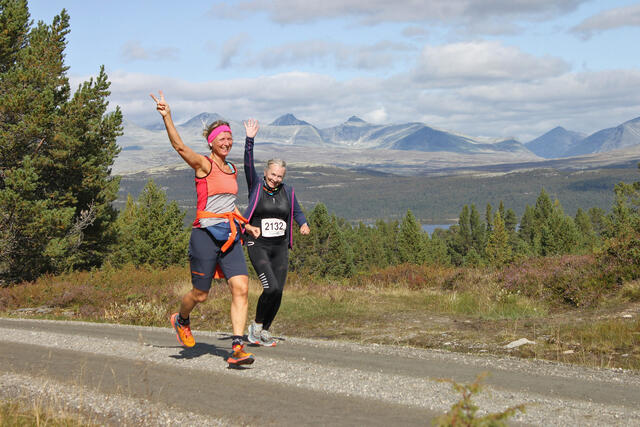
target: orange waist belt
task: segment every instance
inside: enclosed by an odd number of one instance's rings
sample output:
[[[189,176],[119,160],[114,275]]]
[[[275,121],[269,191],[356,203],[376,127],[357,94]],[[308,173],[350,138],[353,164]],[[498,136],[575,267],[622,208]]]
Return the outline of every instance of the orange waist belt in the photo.
[[[228,239],[225,243],[221,248],[222,252],[225,252],[234,242],[237,235],[237,228],[234,220],[237,220],[242,223],[248,223],[247,219],[233,211],[231,212],[219,213],[215,213],[207,211],[202,211],[198,210],[196,214],[196,219],[209,218],[224,218],[229,221],[231,233]]]
[[[196,219],[209,218],[224,218],[229,221],[231,233],[228,239],[225,243],[221,248],[222,252],[225,252],[234,242],[237,235],[237,228],[235,224],[235,219],[242,223],[248,223],[249,221],[242,216],[234,212],[216,213],[211,212],[207,211],[202,211],[198,210],[196,214]],[[221,279],[225,277],[219,265],[216,265],[216,269],[214,275],[214,279]]]

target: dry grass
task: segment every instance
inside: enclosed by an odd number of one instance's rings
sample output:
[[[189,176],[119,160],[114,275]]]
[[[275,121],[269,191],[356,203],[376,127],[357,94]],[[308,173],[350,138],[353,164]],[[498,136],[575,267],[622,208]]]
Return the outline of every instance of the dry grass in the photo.
[[[542,289],[544,283],[533,275],[543,267],[553,269],[546,259],[505,272],[486,269],[400,266],[360,275],[350,280],[316,280],[308,276],[290,274],[282,305],[273,329],[276,334],[314,338],[346,339],[372,343],[394,344],[468,352],[483,352],[549,359],[592,366],[617,367],[640,370],[640,281],[629,282],[606,294],[599,294],[602,303],[577,307],[572,303],[562,304],[563,294]],[[168,326],[167,318],[178,308],[181,296],[191,288],[188,269],[179,266],[161,270],[128,267],[118,270],[111,269],[42,278],[35,282],[0,289],[0,311],[10,316],[38,315],[58,319],[72,319],[158,326]],[[225,282],[215,283],[208,300],[192,311],[192,325],[194,329],[227,331],[231,329],[229,317],[230,295]],[[576,268],[576,273],[565,272],[575,292],[577,271],[591,270],[589,258],[572,259],[560,258],[556,261],[565,268]],[[262,289],[257,280],[250,280],[250,318]],[[510,350],[503,348],[509,342],[524,337],[537,343]],[[47,307],[44,314],[15,311],[23,307]],[[591,285],[587,292],[594,294]]]
[[[0,426],[7,427],[29,427],[33,426],[42,427],[65,427],[88,426],[98,425],[88,420],[81,414],[72,414],[60,409],[56,409],[56,405],[43,404],[31,402],[28,406],[25,402],[15,401],[0,402]]]

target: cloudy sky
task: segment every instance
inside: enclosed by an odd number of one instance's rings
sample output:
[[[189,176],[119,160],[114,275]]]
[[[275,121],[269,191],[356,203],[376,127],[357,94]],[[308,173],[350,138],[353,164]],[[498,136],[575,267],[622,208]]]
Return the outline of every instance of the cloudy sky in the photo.
[[[144,125],[161,120],[148,93],[163,89],[179,123],[201,112],[218,113],[233,121],[254,117],[267,124],[286,112],[320,127],[336,126],[354,114],[372,123],[420,122],[473,136],[514,137],[525,143],[558,125],[587,134],[640,116],[640,2],[627,0],[333,0],[148,1],[29,0],[32,19],[48,22],[65,7],[72,18],[66,60],[73,86],[97,73],[104,63],[112,85],[111,104],[120,106],[127,120]]]

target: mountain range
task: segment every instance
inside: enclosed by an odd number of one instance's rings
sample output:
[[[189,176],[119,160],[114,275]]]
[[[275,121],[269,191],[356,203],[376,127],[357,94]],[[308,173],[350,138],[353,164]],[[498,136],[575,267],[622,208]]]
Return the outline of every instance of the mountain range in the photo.
[[[261,124],[255,147],[256,159],[279,157],[291,162],[369,170],[402,175],[412,175],[428,173],[451,173],[496,165],[513,165],[514,169],[525,167],[544,167],[546,161],[567,157],[566,165],[603,161],[609,164],[617,151],[623,159],[640,158],[640,117],[617,126],[587,135],[557,127],[537,138],[524,144],[513,138],[495,139],[468,136],[436,128],[417,122],[387,125],[372,124],[353,116],[337,127],[319,128],[290,114],[285,114],[269,124]],[[141,127],[125,119],[124,134],[117,140],[122,149],[113,169],[114,173],[125,174],[179,163],[180,159],[170,145],[161,120],[157,125]],[[206,124],[221,118],[219,114],[201,113],[176,127],[185,143],[197,151],[206,153],[207,147],[202,132]],[[244,129],[242,122],[230,121],[231,129],[235,136],[231,159],[238,162],[242,157]]]

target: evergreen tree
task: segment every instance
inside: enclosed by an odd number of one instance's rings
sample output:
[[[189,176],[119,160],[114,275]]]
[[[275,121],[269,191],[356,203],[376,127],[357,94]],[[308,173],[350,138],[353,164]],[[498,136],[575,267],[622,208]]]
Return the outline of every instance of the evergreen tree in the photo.
[[[484,248],[486,244],[486,228],[485,224],[481,221],[479,213],[476,208],[475,204],[472,204],[470,214],[470,224],[472,243],[473,247],[479,256],[483,258],[484,252]]]
[[[548,217],[541,227],[540,242],[540,254],[545,256],[569,253],[574,253],[578,241],[579,236],[574,222],[572,218],[565,215],[560,203],[556,200]]]
[[[434,232],[432,236],[425,235],[425,242],[426,246],[425,257],[425,262],[430,264],[449,265],[451,264],[451,257],[445,240],[441,237],[439,233]]]
[[[520,227],[518,233],[523,241],[525,241],[528,245],[533,246],[536,233],[536,229],[534,208],[526,204],[525,210],[521,219],[520,223]]]
[[[493,212],[493,208],[491,204],[487,203],[485,211],[486,231],[488,235],[492,232],[493,220],[494,217]]]
[[[451,243],[451,251],[452,258],[457,265],[462,264],[464,258],[472,247],[473,245],[473,239],[470,218],[470,213],[468,205],[464,205],[460,214],[459,217],[457,226],[451,228],[450,230],[454,233],[454,237]]]
[[[175,201],[167,203],[166,195],[151,179],[146,185],[136,202],[129,194],[125,209],[120,213],[117,223],[119,231],[119,238],[117,246],[110,258],[113,264],[118,265],[129,263],[136,265],[141,265],[145,264],[162,267],[170,265],[186,263],[189,232],[183,228],[185,213],[181,211]]]
[[[517,216],[514,210],[510,208],[506,212],[504,218],[505,228],[511,233],[515,233],[518,222],[517,220]]]
[[[490,263],[497,266],[503,265],[511,260],[511,248],[509,244],[509,236],[499,210],[494,217],[493,224],[493,228],[488,240],[486,251],[487,257]]]
[[[540,227],[547,222],[548,219],[550,218],[553,211],[553,204],[547,192],[543,187],[536,201],[536,204],[534,210],[534,222],[535,226]]]
[[[614,262],[632,270],[640,264],[640,182],[629,183],[619,182],[614,188],[615,198],[605,234],[606,239],[604,247],[603,256],[606,263]],[[638,277],[638,272],[632,272],[631,277]]]
[[[604,210],[596,207],[593,207],[588,210],[588,214],[590,221],[597,236],[602,236],[609,227],[610,223]]]
[[[311,228],[314,232],[299,239],[292,252],[290,265],[292,270],[309,272],[322,277],[326,276],[335,277],[348,277],[354,273],[354,259],[353,252],[347,241],[345,234],[338,225],[338,219],[334,216],[330,216],[324,204],[318,203],[307,217]]]
[[[589,252],[591,252],[595,246],[597,242],[597,237],[590,219],[589,215],[579,208],[576,213],[574,220],[575,225],[579,235],[578,245]]]
[[[387,222],[377,219],[375,228],[377,239],[382,242],[383,253],[386,259],[386,265],[396,265],[400,263],[399,255],[397,249],[399,242],[399,223],[395,220]]]
[[[400,232],[398,244],[398,255],[401,262],[420,265],[425,262],[426,257],[424,243],[424,233],[420,224],[416,219],[411,210],[408,210],[400,225]]]
[[[119,110],[106,114],[109,82],[102,68],[96,80],[82,84],[71,99],[64,61],[64,51],[69,30],[69,17],[64,9],[49,25],[39,22],[34,28],[30,21],[26,0],[0,0],[0,142],[0,235],[4,241],[0,248],[0,281],[30,280],[45,272],[56,272],[73,268],[100,265],[116,235],[114,225],[117,213],[110,203],[116,198],[119,181],[110,177],[110,168],[119,150],[114,141],[121,131],[122,116]]]

